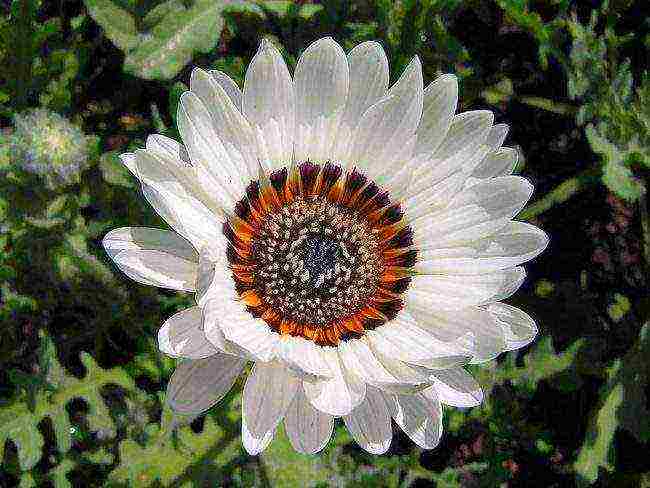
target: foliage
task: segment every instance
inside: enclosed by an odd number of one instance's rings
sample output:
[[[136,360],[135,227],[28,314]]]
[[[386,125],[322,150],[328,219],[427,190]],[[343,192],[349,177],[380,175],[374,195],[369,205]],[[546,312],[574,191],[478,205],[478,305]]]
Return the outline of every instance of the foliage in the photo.
[[[79,0],[58,3],[45,0],[13,0],[0,7],[0,59],[5,68],[0,75],[0,324],[0,486],[390,486],[647,486],[650,480],[645,454],[649,446],[650,303],[647,296],[650,253],[650,235],[646,191],[650,167],[650,77],[647,73],[648,26],[636,1],[606,1],[594,8],[562,0],[400,0],[323,1]],[[163,406],[164,392],[176,362],[158,352],[156,333],[161,321],[189,304],[192,297],[130,283],[107,259],[99,243],[109,229],[126,225],[166,226],[142,198],[139,185],[116,155],[143,146],[146,136],[154,131],[178,139],[175,116],[180,94],[187,89],[191,66],[223,70],[242,87],[246,68],[263,36],[280,46],[291,70],[310,41],[331,34],[347,50],[365,40],[378,39],[387,50],[393,82],[415,54],[421,57],[426,84],[442,72],[454,72],[460,80],[462,110],[489,108],[513,128],[507,142],[522,154],[517,169],[536,183],[536,199],[518,218],[537,221],[552,236],[548,251],[527,267],[530,278],[514,298],[537,319],[541,334],[531,346],[471,369],[486,393],[482,406],[471,409],[445,408],[445,433],[438,449],[424,453],[397,430],[388,455],[373,457],[358,449],[339,419],[332,442],[318,457],[295,454],[281,428],[267,451],[258,457],[245,455],[240,440],[241,384],[205,416],[177,419]],[[51,173],[28,171],[34,162],[71,169],[75,177],[62,185],[48,182]],[[60,152],[49,146],[58,139]]]
[[[632,166],[636,163],[650,168],[650,73],[644,72],[638,88],[634,89],[630,62],[618,60],[618,48],[633,39],[633,34],[623,36],[616,34],[615,27],[609,21],[602,36],[595,33],[599,15],[593,11],[589,24],[585,25],[575,21],[569,24],[573,40],[570,61],[568,91],[572,98],[585,100],[577,114],[577,120],[580,125],[587,124],[586,136],[594,152],[603,158],[603,181],[609,189],[627,200],[637,200],[645,192],[643,184],[633,173]],[[603,15],[608,14],[607,3],[603,9]]]
[[[204,53],[213,49],[219,40],[224,24],[222,12],[226,7],[243,3],[237,0],[195,0],[188,5],[179,0],[168,0],[161,3],[150,2],[150,9],[142,4],[135,5],[130,9],[124,8],[112,0],[84,0],[90,15],[104,30],[107,37],[126,54],[124,68],[126,72],[146,79],[171,79],[198,53]]]

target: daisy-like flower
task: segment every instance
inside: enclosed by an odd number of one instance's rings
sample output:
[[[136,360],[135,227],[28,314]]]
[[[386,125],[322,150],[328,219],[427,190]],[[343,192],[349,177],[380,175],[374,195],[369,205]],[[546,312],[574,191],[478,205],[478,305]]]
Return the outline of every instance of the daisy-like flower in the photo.
[[[532,319],[522,311],[499,302],[516,291],[525,277],[521,264],[539,254],[547,244],[547,236],[534,226],[513,220],[532,194],[532,185],[523,178],[511,175],[518,153],[502,146],[508,127],[494,124],[490,111],[456,113],[458,85],[453,75],[440,76],[424,90],[420,60],[416,56],[390,89],[388,61],[378,42],[363,42],[346,55],[332,38],[321,39],[309,46],[298,61],[293,80],[277,48],[264,40],[247,71],[243,91],[223,72],[194,69],[189,91],[182,95],[177,118],[183,145],[157,134],[148,138],[146,148],[121,157],[142,183],[143,194],[174,231],[132,227],[110,231],[103,244],[119,268],[140,283],[196,293],[196,306],[178,313],[164,323],[157,338],[162,352],[182,359],[170,381],[166,400],[177,413],[200,414],[223,398],[250,361],[255,362],[243,388],[242,441],[249,454],[264,451],[281,421],[295,450],[315,454],[328,443],[336,417],[341,417],[357,443],[371,453],[384,453],[392,439],[391,418],[423,449],[436,447],[442,432],[442,404],[464,407],[476,406],[483,400],[480,385],[462,368],[465,364],[483,362],[529,343],[538,332]]]

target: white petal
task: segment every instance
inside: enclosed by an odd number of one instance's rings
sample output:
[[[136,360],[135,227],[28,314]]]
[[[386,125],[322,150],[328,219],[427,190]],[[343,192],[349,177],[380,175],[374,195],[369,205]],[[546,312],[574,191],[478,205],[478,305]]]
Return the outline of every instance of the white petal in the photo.
[[[206,106],[194,92],[186,92],[181,95],[177,117],[178,129],[189,154],[192,164],[198,175],[197,182],[205,192],[212,194],[224,209],[232,209],[244,192],[247,182],[244,175],[247,173],[244,160],[240,158],[236,158],[227,150],[214,127],[212,118]]]
[[[295,396],[285,415],[285,427],[286,433],[294,449],[299,452],[306,454],[314,454],[320,452],[327,444],[333,432],[334,424],[334,420],[333,416],[321,412],[313,407],[305,395],[303,388],[299,387]]]
[[[428,274],[482,274],[516,266],[532,259],[543,251],[548,243],[548,236],[538,228],[522,222],[510,222],[508,225],[489,237],[470,242],[458,247],[446,249],[432,249],[420,251],[415,268],[419,273]]]
[[[118,156],[121,161],[134,176],[138,177],[137,166],[136,167],[135,154],[133,153],[124,153]]]
[[[505,299],[514,293],[522,285],[526,273],[522,267],[509,269],[486,274],[468,276],[462,275],[416,275],[412,278],[409,288],[405,293],[407,305],[412,305],[422,308],[426,306],[431,309],[450,310],[456,310]]]
[[[138,175],[142,184],[143,194],[160,216],[177,232],[191,242],[197,250],[220,239],[222,233],[219,219],[212,209],[207,206],[198,198],[194,194],[187,191],[185,185],[165,165],[162,160],[145,150],[139,150],[135,152]]]
[[[212,70],[208,72],[213,78],[224,90],[230,98],[234,106],[241,112],[242,108],[242,93],[236,82],[225,73],[221,71],[216,70]]]
[[[494,121],[494,116],[492,112],[485,110],[477,110],[460,113],[454,116],[448,131],[443,141],[433,155],[433,158],[441,161],[468,153],[474,152],[477,146],[484,144]]]
[[[203,204],[206,208],[217,214],[222,214],[222,208],[214,196],[204,191],[198,180],[197,168],[193,167],[188,153],[185,147],[172,139],[159,134],[154,134],[147,137],[146,146],[146,152],[153,157],[145,163],[141,161],[140,168],[143,172],[141,179],[146,179],[158,181],[162,181],[174,178],[182,186],[186,193]]]
[[[422,394],[428,398],[433,399],[435,393],[440,401],[445,404],[458,407],[471,407],[479,405],[483,399],[483,393],[481,387],[471,375],[463,369],[459,368],[433,372],[432,378],[434,382],[433,387],[423,391]]]
[[[273,132],[274,145],[271,141],[265,141],[270,152],[266,153],[262,162],[267,170],[274,170],[286,165],[291,161],[293,146],[293,138],[295,115],[295,108],[293,84],[287,67],[278,50],[268,40],[263,40],[247,71],[245,79],[242,103],[242,111],[257,134]]]
[[[242,401],[242,417],[246,419],[247,428],[252,438],[261,440],[270,432],[274,432],[277,426],[284,416],[287,409],[293,400],[300,383],[298,378],[288,373],[282,363],[274,361],[269,363],[256,362],[251,373],[248,378],[244,387]]]
[[[315,380],[305,379],[303,385],[307,397],[313,406],[322,412],[337,416],[348,414],[356,406],[362,402],[366,392],[366,385],[357,377],[344,370],[335,348],[329,347],[323,347],[323,353],[334,376],[332,378]]]
[[[202,304],[203,316],[203,333],[206,338],[215,348],[224,353],[233,355],[252,360],[256,359],[255,355],[233,342],[227,339],[221,327],[222,319],[226,305],[225,301],[213,298],[209,298]]]
[[[255,318],[246,310],[245,305],[239,298],[224,253],[220,253],[214,262],[215,272],[209,288],[201,298],[200,304],[205,310],[204,324],[206,337],[218,348],[222,348],[224,338],[226,342],[226,351],[233,354],[244,355],[249,354],[257,360],[266,362],[275,358],[278,352],[280,335],[272,330],[263,320]]]
[[[175,412],[185,414],[200,414],[221,400],[231,388],[235,380],[241,373],[245,364],[245,360],[229,355],[216,354],[207,358],[192,360],[185,360],[179,363],[168,384],[166,398],[169,405]]]
[[[296,337],[285,335],[280,337],[279,342],[278,356],[297,374],[306,374],[314,376],[331,377],[333,374],[321,350],[321,347],[316,345],[313,341],[307,340],[301,337]]]
[[[508,124],[498,124],[491,127],[486,140],[486,144],[489,146],[492,151],[496,151],[501,147],[507,136],[509,129]]]
[[[381,389],[382,391],[390,393],[411,395],[429,387],[432,383],[429,370],[420,366],[414,364],[410,364],[383,354],[376,349],[372,348],[374,354],[381,363],[383,368],[391,375],[400,382],[377,382],[374,386]]]
[[[294,75],[296,112],[295,158],[299,161],[309,160],[321,162],[331,159],[332,153],[331,149],[342,112],[345,106],[348,93],[349,75],[347,59],[341,47],[331,38],[327,37],[316,41],[307,48],[298,61]]]
[[[197,273],[197,254],[189,243],[173,232],[141,227],[126,227],[112,230],[103,238],[103,245],[109,255],[120,269],[132,279],[142,284],[187,291],[194,291]]]
[[[232,300],[224,299],[221,304],[223,310],[219,324],[226,339],[234,343],[252,355],[259,361],[269,361],[276,357],[278,349],[279,338],[279,334],[271,330],[267,324],[261,320],[255,318],[239,304]],[[206,330],[206,335],[211,338]]]
[[[349,92],[343,122],[352,129],[356,127],[363,113],[371,106],[385,96],[389,81],[389,69],[387,57],[381,45],[374,41],[367,41],[356,46],[350,51],[347,57],[349,66],[350,76]]]
[[[417,130],[417,146],[414,154],[432,154],[440,145],[444,139],[451,124],[457,106],[458,96],[458,85],[456,77],[450,74],[446,74],[437,78],[424,90],[422,119]]]
[[[228,157],[233,164],[233,170],[240,175],[239,179],[243,182],[244,186],[248,184],[249,180],[256,179],[258,170],[254,133],[248,122],[219,83],[205,71],[195,68],[192,72],[190,84],[192,92],[200,98],[212,118],[212,127],[223,145]],[[234,173],[233,179],[238,176]]]
[[[478,182],[477,180],[497,177],[511,175],[518,161],[518,153],[516,149],[504,147],[496,151],[491,153],[478,165],[474,169],[471,176],[474,183]]]
[[[490,127],[493,121],[493,114],[488,111],[473,111],[463,113],[454,117],[446,137],[440,146],[431,157],[430,161],[416,169],[412,185],[409,189],[410,199],[406,201],[412,219],[418,215],[425,215],[436,209],[445,207],[454,196],[462,189],[463,185],[475,167],[482,161],[491,149],[485,142]]]
[[[160,350],[165,353],[173,357],[181,357],[191,359],[199,359],[208,357],[218,353],[217,349],[207,340],[203,331],[201,308],[197,307],[193,307],[179,312],[168,319],[162,326],[158,333],[158,341]]]
[[[367,336],[372,348],[386,356],[408,362],[416,362],[438,357],[446,357],[467,352],[461,345],[451,343],[447,344],[437,339],[417,325],[416,321],[406,310],[402,310],[396,318],[373,330],[368,331]]]
[[[369,346],[366,338],[362,337],[358,339],[351,339],[341,342],[338,346],[338,352],[341,359],[348,370],[352,371],[363,380],[368,383],[395,380],[383,366],[375,356]]]
[[[392,417],[413,442],[423,449],[433,449],[439,444],[442,434],[443,427],[442,422],[442,408],[434,389],[430,387],[427,391],[427,395],[422,394],[408,395],[383,394]]]
[[[349,159],[349,164],[358,166],[373,180],[379,176],[392,174],[408,160],[400,151],[403,146],[404,141],[410,140],[414,135],[422,113],[422,74],[420,61],[416,56],[413,61],[409,64],[398,81],[388,92],[385,98],[369,108],[363,115],[355,132]]]
[[[452,247],[470,240],[475,240],[492,235],[507,225],[509,221],[521,210],[532,194],[533,187],[526,179],[511,176],[491,179],[462,190],[445,209],[416,219],[411,224],[418,249],[428,249]]]
[[[348,415],[343,416],[344,423],[355,440],[363,449],[373,454],[383,454],[389,449],[392,439],[392,432],[388,408],[384,399],[380,392],[376,389],[369,386],[367,390],[365,400]]]
[[[473,348],[474,356],[470,363],[475,364],[493,359],[505,349],[505,342],[504,333],[494,317],[484,310],[476,307],[453,311],[433,310],[427,307],[427,301],[417,303],[413,301],[408,304],[408,309],[417,320],[418,325],[435,337],[443,341],[454,341],[469,333],[473,338]]]
[[[503,303],[494,303],[487,306],[487,311],[496,317],[498,325],[502,328],[505,335],[506,345],[506,350],[514,350],[525,346],[532,342],[538,333],[538,329],[533,319],[528,315],[519,309]]]
[[[251,455],[258,455],[266,449],[274,437],[275,430],[268,431],[260,436],[253,435],[248,428],[245,416],[242,416],[242,435],[242,443],[246,451]]]

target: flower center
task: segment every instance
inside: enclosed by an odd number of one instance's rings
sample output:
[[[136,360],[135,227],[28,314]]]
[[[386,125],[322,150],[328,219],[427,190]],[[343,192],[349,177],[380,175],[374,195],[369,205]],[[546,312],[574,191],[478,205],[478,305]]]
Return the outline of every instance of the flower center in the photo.
[[[409,268],[415,263],[416,252],[412,247],[411,230],[404,224],[399,204],[390,204],[389,195],[354,169],[342,178],[342,168],[331,164],[319,166],[307,162],[273,173],[268,180],[249,184],[246,197],[236,204],[235,214],[224,226],[224,232],[229,240],[228,257],[238,293],[252,314],[265,320],[271,328],[283,334],[299,335],[321,344],[337,344],[340,340],[359,335],[393,318],[402,306],[400,295],[407,287],[410,280]]]

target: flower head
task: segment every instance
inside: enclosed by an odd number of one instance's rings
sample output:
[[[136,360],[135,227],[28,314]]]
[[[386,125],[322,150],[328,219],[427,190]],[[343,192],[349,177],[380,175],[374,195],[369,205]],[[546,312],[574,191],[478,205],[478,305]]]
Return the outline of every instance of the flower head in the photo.
[[[42,108],[38,108],[15,115],[15,130],[11,138],[12,142],[11,146],[12,158],[18,166],[29,172],[37,174],[44,178],[49,187],[55,188],[60,185],[70,184],[78,181],[80,172],[84,169],[88,160],[88,139],[79,128],[57,113]]]
[[[547,244],[546,234],[531,225],[512,220],[533,193],[526,179],[511,175],[518,153],[502,146],[508,127],[494,124],[490,111],[456,113],[457,85],[455,76],[444,74],[424,89],[420,61],[416,56],[390,89],[388,63],[382,47],[373,41],[360,44],[347,54],[329,37],[310,45],[299,59],[293,79],[276,47],[263,41],[246,74],[243,92],[225,73],[193,70],[190,90],[182,95],[177,119],[183,145],[157,134],[148,138],[145,149],[121,156],[124,162],[140,180],[146,198],[174,231],[127,227],[109,232],[103,244],[122,271],[142,283],[196,293],[196,306],[173,315],[159,330],[160,350],[181,360],[168,386],[167,401],[175,411],[192,414],[204,411],[224,397],[249,360],[255,363],[243,390],[242,441],[250,454],[265,450],[281,420],[296,451],[319,452],[331,437],[334,417],[341,417],[359,445],[371,453],[384,453],[392,443],[391,418],[423,449],[437,446],[442,432],[442,404],[466,407],[481,403],[481,388],[462,366],[487,360],[530,343],[538,332],[532,319],[520,310],[500,302],[516,291],[525,277],[521,264],[539,254]]]

